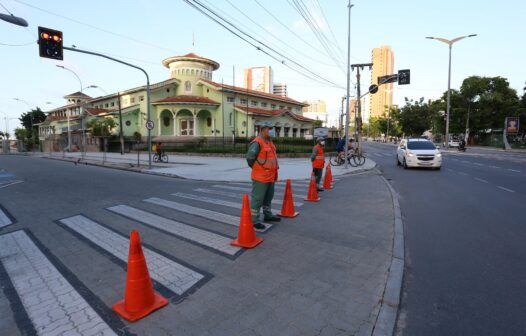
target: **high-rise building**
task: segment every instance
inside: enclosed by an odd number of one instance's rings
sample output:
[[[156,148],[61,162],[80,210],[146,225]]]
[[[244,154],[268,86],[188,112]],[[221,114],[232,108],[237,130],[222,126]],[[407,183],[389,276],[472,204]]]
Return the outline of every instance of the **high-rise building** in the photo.
[[[322,121],[322,126],[327,127],[328,125],[328,114],[326,110],[326,103],[321,100],[312,100],[302,102],[309,105],[302,108],[303,116],[312,119]]]
[[[394,54],[390,46],[384,45],[379,48],[374,48],[372,51],[372,61],[373,65],[371,75],[371,84],[378,84],[378,77],[393,74],[394,70]],[[368,95],[370,96],[369,117],[380,117],[386,115],[389,106],[392,106],[393,102],[393,83],[381,84],[377,93]]]
[[[287,84],[283,83],[277,83],[273,85],[273,94],[284,97],[288,97],[287,88]]]
[[[273,72],[271,66],[264,66],[262,67],[255,67],[244,69],[244,87],[253,90],[268,93],[273,93]]]

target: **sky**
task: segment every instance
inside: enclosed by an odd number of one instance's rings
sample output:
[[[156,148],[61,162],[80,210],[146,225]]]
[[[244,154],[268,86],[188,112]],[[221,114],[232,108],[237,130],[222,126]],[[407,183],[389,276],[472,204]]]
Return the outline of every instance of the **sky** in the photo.
[[[320,99],[326,101],[330,122],[337,120],[342,97],[346,94],[346,77],[348,18],[348,0],[199,0],[206,5],[264,44],[252,42],[261,49],[269,52],[269,47],[283,54],[274,59],[220,26],[182,0],[43,1],[29,0],[0,0],[0,13],[10,13],[23,18],[30,24],[26,29],[0,20],[0,130],[5,131],[7,118],[10,133],[20,125],[18,119],[22,113],[38,106],[45,111],[66,104],[64,96],[92,85],[100,87],[84,89],[84,93],[95,97],[143,85],[147,82],[142,72],[102,58],[64,50],[64,62],[40,58],[36,42],[38,25],[62,31],[65,45],[106,54],[144,68],[149,75],[151,84],[169,79],[169,70],[162,65],[162,59],[192,52],[220,63],[220,68],[213,75],[213,81],[243,86],[243,68],[270,65],[274,72],[274,81],[288,84],[288,96],[299,101]],[[371,49],[389,44],[395,55],[395,70],[411,69],[411,85],[394,86],[394,103],[403,106],[405,99],[437,99],[447,90],[448,70],[448,48],[446,44],[424,38],[432,36],[450,39],[470,34],[479,34],[454,44],[452,52],[451,88],[458,89],[465,78],[472,75],[505,77],[521,96],[526,82],[526,50],[524,20],[526,1],[518,0],[375,0],[352,0],[350,63],[371,63]],[[294,3],[305,4],[329,45],[328,52],[295,7]],[[286,64],[299,64],[323,79],[313,80],[283,65],[284,55]],[[362,93],[371,83],[370,73],[365,69],[361,79]],[[351,96],[355,94],[356,71],[351,76]],[[72,72],[56,67],[57,63],[75,71],[81,82]]]

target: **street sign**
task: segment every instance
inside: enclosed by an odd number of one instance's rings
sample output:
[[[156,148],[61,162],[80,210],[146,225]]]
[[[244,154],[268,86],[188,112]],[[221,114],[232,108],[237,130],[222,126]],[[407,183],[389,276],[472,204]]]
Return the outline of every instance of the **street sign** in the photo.
[[[406,70],[399,70],[398,73],[398,84],[401,85],[405,85],[410,84],[410,70],[408,69],[404,69]]]
[[[154,129],[154,122],[152,120],[148,120],[146,123],[146,127],[149,131],[150,130]]]
[[[324,138],[328,137],[328,128],[324,127],[319,127],[314,129],[314,137],[324,137]]]
[[[371,86],[370,84],[369,91],[372,94],[374,94],[378,92],[378,85],[374,84],[372,84]]]
[[[398,74],[389,74],[391,75],[379,76],[378,79],[378,85],[380,85],[398,81]]]

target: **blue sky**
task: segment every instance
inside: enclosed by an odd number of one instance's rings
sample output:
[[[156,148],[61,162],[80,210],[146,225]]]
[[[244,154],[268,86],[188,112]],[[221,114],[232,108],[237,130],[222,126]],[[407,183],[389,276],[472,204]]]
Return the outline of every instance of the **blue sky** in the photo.
[[[0,20],[0,52],[2,64],[0,71],[0,129],[5,130],[4,117],[15,118],[29,109],[26,104],[13,100],[15,96],[45,110],[65,104],[63,96],[79,90],[81,85],[73,74],[54,65],[61,64],[75,71],[81,79],[83,86],[96,85],[110,93],[145,84],[145,77],[141,72],[104,59],[67,51],[63,62],[40,59],[36,43],[37,27],[42,26],[64,31],[64,45],[105,53],[145,68],[153,83],[168,79],[169,72],[160,62],[167,57],[193,52],[219,62],[221,66],[214,74],[214,81],[232,84],[235,67],[235,85],[241,86],[243,67],[270,65],[274,70],[274,81],[287,83],[290,97],[298,100],[325,99],[332,119],[336,119],[344,89],[313,81],[298,74],[239,39],[181,0],[50,1],[20,0],[0,0],[10,12],[27,20],[29,24],[27,30]],[[351,19],[351,63],[370,62],[372,48],[386,44],[391,46],[395,54],[395,69],[411,69],[411,85],[395,87],[394,102],[403,106],[404,97],[433,99],[439,97],[447,88],[448,49],[446,44],[424,38],[428,36],[450,38],[475,33],[479,36],[458,42],[453,48],[452,88],[458,88],[464,78],[471,75],[504,76],[521,95],[526,80],[524,15],[526,11],[526,2],[517,0],[486,1],[466,0],[426,0],[374,1],[354,0]],[[200,0],[243,29],[312,71],[345,87],[346,75],[327,54],[301,16],[292,6],[293,0],[257,0],[270,12],[303,40],[288,31],[253,0]],[[335,40],[333,50],[341,49],[345,59],[347,50],[347,0],[303,0],[327,37]],[[370,74],[365,70],[361,83],[364,89],[370,84]],[[90,88],[84,92],[93,97],[103,94],[102,90]],[[18,126],[18,121],[10,119],[10,131]],[[1,6],[0,13],[7,13]]]

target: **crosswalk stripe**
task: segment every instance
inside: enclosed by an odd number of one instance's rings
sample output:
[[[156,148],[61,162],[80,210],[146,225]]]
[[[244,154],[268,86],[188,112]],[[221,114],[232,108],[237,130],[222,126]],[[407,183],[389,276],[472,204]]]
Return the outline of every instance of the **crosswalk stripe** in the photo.
[[[176,202],[154,197],[147,199],[143,201],[157,205],[166,207],[172,209],[208,219],[226,224],[234,226],[239,226],[240,221],[239,217],[218,212],[210,210],[199,208],[184,204]],[[265,223],[267,229],[260,231],[263,232],[269,229],[273,225],[271,224]]]
[[[13,222],[9,216],[8,215],[6,210],[4,210],[0,205],[0,228],[2,228],[11,224],[13,224]]]
[[[125,205],[120,205],[116,206],[110,207],[106,210],[108,210],[149,226],[159,229],[197,244],[234,257],[242,248],[230,246],[231,237],[224,236],[204,230],[182,223],[156,215],[152,213]]]
[[[143,245],[143,252],[148,263],[148,267],[151,278],[178,295],[181,295],[205,278],[204,275],[178,263],[148,248]],[[129,247],[129,238],[115,232],[99,224],[88,218],[81,215],[71,217],[59,220],[63,224],[89,241],[111,254],[122,262],[127,263]]]
[[[243,186],[246,187],[251,188],[251,185],[245,183],[241,183],[233,182],[234,183],[229,183],[229,185]],[[309,187],[309,185],[304,186],[300,186],[294,183],[292,183],[292,189],[304,189],[304,188],[308,189]],[[275,183],[275,190],[285,190],[286,186],[281,184]]]
[[[196,192],[205,193],[209,194],[218,195],[236,198],[239,199],[241,195],[237,193],[233,193],[225,191],[219,190],[215,190],[203,188],[198,188],[193,190]],[[282,201],[274,199],[273,198],[272,203],[273,204],[281,206],[282,205]],[[297,207],[301,207],[303,204],[302,202],[298,202],[294,201],[294,205]],[[239,207],[240,209],[241,207],[241,202],[240,200]]]
[[[0,236],[0,259],[35,330],[37,335],[66,334],[81,334],[86,333],[102,335],[117,335],[110,327],[57,269],[27,234],[23,231],[14,231]]]
[[[213,185],[212,187],[216,188],[220,188],[225,189],[239,191],[250,193],[251,192],[251,188],[247,188],[231,186],[227,185]],[[292,194],[293,197],[302,198],[306,197],[306,195]]]

